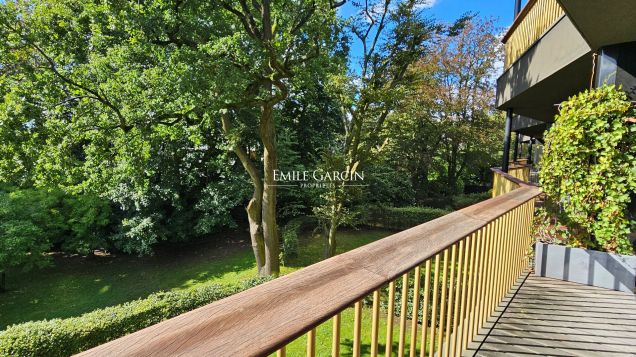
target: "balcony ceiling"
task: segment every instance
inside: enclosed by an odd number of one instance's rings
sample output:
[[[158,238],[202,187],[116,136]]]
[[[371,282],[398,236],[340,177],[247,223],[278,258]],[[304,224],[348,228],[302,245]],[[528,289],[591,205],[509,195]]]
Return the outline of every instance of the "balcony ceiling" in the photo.
[[[627,42],[636,41],[636,1],[631,0],[560,0],[559,1],[567,14],[593,50],[609,45]]]
[[[551,122],[556,112],[555,105],[566,99],[571,95],[579,92],[589,86],[593,64],[593,60],[590,48],[568,17],[563,17],[540,39],[509,68],[504,73],[497,81],[497,107],[502,110],[513,108],[515,113],[527,117],[545,122]]]
[[[578,59],[509,100],[504,106],[514,108],[515,114],[549,123],[554,122],[554,117],[558,112],[558,104],[564,101],[570,96],[580,92],[588,88],[592,74],[592,63],[591,56],[583,56]]]

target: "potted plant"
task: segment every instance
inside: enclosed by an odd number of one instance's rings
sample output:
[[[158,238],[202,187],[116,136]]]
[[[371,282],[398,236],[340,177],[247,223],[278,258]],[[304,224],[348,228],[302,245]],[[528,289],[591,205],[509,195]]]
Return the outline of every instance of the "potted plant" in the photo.
[[[542,276],[560,279],[617,290],[633,292],[636,282],[636,261],[632,231],[636,225],[630,205],[636,189],[636,130],[632,117],[636,116],[631,103],[620,89],[613,86],[605,86],[581,93],[562,103],[554,124],[546,134],[546,142],[540,174],[540,182],[547,198],[543,207],[538,210],[535,218],[534,235],[537,240],[535,251],[535,273]]]

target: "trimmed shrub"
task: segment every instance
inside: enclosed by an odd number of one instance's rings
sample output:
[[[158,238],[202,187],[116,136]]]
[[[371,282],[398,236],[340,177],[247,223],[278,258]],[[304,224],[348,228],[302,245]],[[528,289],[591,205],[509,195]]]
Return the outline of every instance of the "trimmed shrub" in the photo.
[[[586,230],[592,237],[595,246],[605,251],[622,254],[633,254],[633,248],[628,236],[632,225],[636,224],[630,218],[627,213],[631,198],[636,192],[636,126],[627,119],[635,117],[636,113],[625,93],[612,86],[605,86],[596,89],[583,92],[562,103],[554,124],[545,135],[546,143],[544,149],[540,174],[541,185],[548,198],[560,206],[567,220]]]
[[[460,194],[444,197],[434,197],[421,199],[418,203],[423,206],[450,210],[451,209],[456,210],[464,208],[488,199],[492,197],[492,192],[490,191],[477,193]]]
[[[370,207],[369,212],[368,221],[370,225],[389,229],[404,230],[443,216],[450,213],[452,211],[437,208],[425,207]]]
[[[175,316],[257,285],[269,279],[265,278],[256,278],[244,281],[236,285],[226,286],[211,284],[186,290],[154,293],[145,298],[110,307],[96,310],[77,317],[36,321],[9,326],[6,330],[0,332],[0,356],[69,356],[83,351]]]
[[[298,257],[299,247],[299,237],[303,230],[309,226],[318,224],[316,218],[311,216],[303,216],[301,217],[296,217],[288,222],[283,229],[282,238],[281,261],[284,264],[291,259]]]
[[[452,197],[452,205],[453,209],[458,210],[475,204],[488,199],[492,198],[492,191],[487,191],[487,192],[464,194],[456,195]]]

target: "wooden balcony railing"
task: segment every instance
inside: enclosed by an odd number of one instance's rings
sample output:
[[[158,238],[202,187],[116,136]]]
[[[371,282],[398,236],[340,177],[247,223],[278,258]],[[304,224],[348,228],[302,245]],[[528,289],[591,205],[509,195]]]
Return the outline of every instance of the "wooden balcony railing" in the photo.
[[[531,183],[530,176],[531,170],[531,166],[526,164],[518,164],[512,163],[509,168],[507,173],[498,168],[492,168],[494,175],[492,195],[495,197],[505,194],[521,187],[536,186],[536,183]]]
[[[539,39],[550,28],[565,14],[557,0],[530,0],[515,19],[512,25],[505,35],[503,40],[505,51],[505,68],[508,68]]]
[[[513,284],[529,263],[530,229],[534,208],[534,199],[541,191],[536,187],[524,186],[507,193],[329,259],[97,347],[81,354],[87,356],[164,356],[183,355],[206,356],[261,356],[273,353],[285,357],[288,344],[299,338],[304,338],[302,354],[309,356],[340,355],[341,346],[350,347],[353,356],[382,354],[391,357],[397,347],[397,356],[459,356],[464,351]],[[319,341],[331,341],[330,346],[316,344],[318,334],[326,334]]]

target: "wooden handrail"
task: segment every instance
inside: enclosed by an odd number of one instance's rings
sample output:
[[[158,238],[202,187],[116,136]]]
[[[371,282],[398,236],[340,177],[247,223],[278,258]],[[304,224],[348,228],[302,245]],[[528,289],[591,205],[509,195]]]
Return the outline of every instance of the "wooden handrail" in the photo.
[[[507,277],[508,282],[527,260],[523,254],[526,237],[509,224],[523,217],[524,230],[529,223],[527,216],[533,208],[533,199],[541,193],[538,188],[525,185],[516,190],[449,214],[442,217],[326,260],[266,283],[102,345],[80,354],[86,356],[208,355],[213,356],[259,356],[271,353],[336,315],[347,307],[356,302],[356,319],[359,319],[360,300],[389,282],[394,285],[397,278],[426,262],[429,275],[431,257],[438,261],[442,251],[446,258],[452,245],[454,258],[457,245],[461,255],[463,244],[478,244],[478,252],[489,247],[502,263],[499,268],[483,265],[472,263],[484,258],[470,256],[472,266],[475,270],[475,284],[486,284],[476,276],[491,277],[489,288],[484,287],[484,294],[492,292],[492,296],[502,296],[507,283],[493,280],[495,276]],[[453,319],[452,336],[445,334],[446,339],[453,338],[458,347],[464,345],[471,339],[472,324],[480,325],[495,307],[492,300],[479,300],[481,310],[473,313],[469,304],[459,318],[472,322],[457,326],[459,319]],[[519,237],[518,243],[505,241],[505,229],[510,229],[511,235]],[[514,251],[520,263],[514,263],[511,257]],[[502,250],[496,250],[497,242],[501,242]],[[478,291],[467,286],[468,293]],[[458,337],[463,331],[467,333]],[[436,333],[433,327],[432,336]]]
[[[508,180],[522,187],[539,187],[535,183],[529,182],[524,181],[509,174],[509,173],[505,172],[500,168],[491,168],[491,172],[492,171],[497,174],[502,176]],[[525,166],[520,166],[517,168],[521,168]]]

